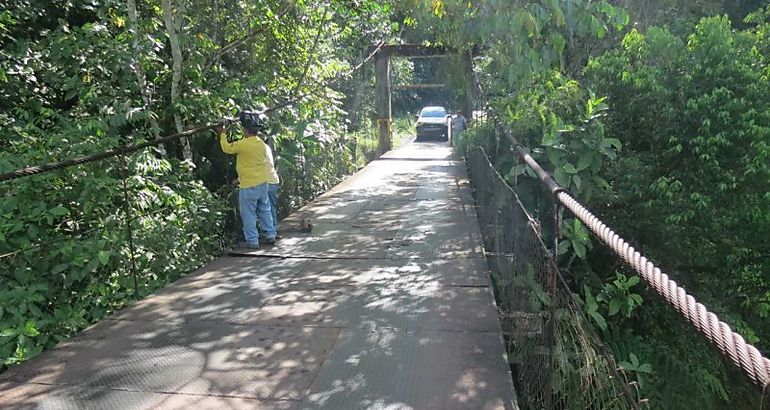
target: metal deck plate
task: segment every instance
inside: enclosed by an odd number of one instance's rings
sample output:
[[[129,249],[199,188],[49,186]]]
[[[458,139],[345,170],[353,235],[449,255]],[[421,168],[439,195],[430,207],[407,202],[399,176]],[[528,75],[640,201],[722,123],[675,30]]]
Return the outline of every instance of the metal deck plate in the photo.
[[[407,217],[386,255],[392,258],[410,258],[431,259],[454,258],[478,258],[483,256],[481,245],[481,235],[475,219],[471,219],[472,211],[465,209],[449,209],[441,207],[437,209],[419,209]]]
[[[4,376],[5,381],[24,383],[62,385],[77,385],[85,389],[110,389],[204,395],[218,395],[257,399],[296,399],[302,397],[327,354],[338,338],[339,330],[316,328],[275,328],[206,323],[168,324],[104,321],[56,349],[47,352],[33,362],[26,362]]]
[[[370,260],[354,259],[321,259],[309,261],[300,274],[291,279],[289,286],[293,288],[325,288],[343,286],[351,286],[382,285],[391,284],[398,281],[403,277],[403,272],[397,271],[406,261],[396,261],[385,259]]]
[[[209,270],[204,269],[198,274],[181,280],[156,294],[112,315],[109,319],[114,320],[174,322],[185,321],[209,320],[239,323],[251,317],[264,302],[267,297],[278,292],[280,288],[290,283],[310,260],[299,259],[250,258],[225,258],[233,267],[225,273],[219,269]]]
[[[419,285],[432,284],[450,287],[487,287],[490,282],[484,258],[467,258],[465,259],[428,259],[395,260],[391,259],[369,260],[342,259],[338,260],[310,260],[299,274],[291,278],[288,283],[290,287],[301,288],[348,286],[388,285],[406,287],[415,284]]]
[[[284,226],[289,229],[299,223],[302,218],[308,218],[315,223],[345,223],[354,218],[363,209],[368,205],[369,199],[339,198],[327,198],[320,201],[314,202],[309,206],[297,212],[293,215],[283,220],[279,223],[279,227]]]
[[[267,298],[266,302],[254,315],[254,323],[304,325],[334,327],[354,327],[370,329],[387,328],[409,329],[498,331],[497,313],[489,289],[472,287],[444,287],[416,282],[397,286],[386,286],[307,288],[291,289]]]
[[[439,332],[410,332],[384,330],[371,333],[345,331],[337,347],[327,359],[323,368],[311,387],[309,396],[301,405],[301,409],[333,409],[337,410],[356,409],[512,409],[513,392],[510,388],[510,374],[500,355],[504,348],[498,334],[489,333]]]
[[[284,238],[280,240],[273,246],[266,246],[259,249],[236,248],[231,251],[229,255],[295,258],[334,258],[363,259],[384,258],[394,235],[392,233],[369,230],[354,231],[341,229],[336,231],[329,231],[321,235],[308,236],[303,238]]]
[[[192,395],[184,394],[118,390],[99,388],[85,388],[74,385],[53,385],[0,383],[0,404],[4,410],[103,410],[107,409],[134,410],[168,409],[179,410],[189,409],[202,410],[289,410],[298,408],[299,401],[267,401],[229,397]]]

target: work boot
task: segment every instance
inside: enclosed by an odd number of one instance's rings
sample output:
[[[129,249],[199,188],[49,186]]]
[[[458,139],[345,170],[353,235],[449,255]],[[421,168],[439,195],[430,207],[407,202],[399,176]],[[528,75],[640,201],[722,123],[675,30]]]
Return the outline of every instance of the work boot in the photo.
[[[243,241],[245,242],[240,242],[238,245],[241,247],[251,249],[260,249],[260,247],[259,243],[253,242],[247,242]]]
[[[268,237],[264,239],[264,242],[269,245],[274,245],[276,241],[276,237]]]

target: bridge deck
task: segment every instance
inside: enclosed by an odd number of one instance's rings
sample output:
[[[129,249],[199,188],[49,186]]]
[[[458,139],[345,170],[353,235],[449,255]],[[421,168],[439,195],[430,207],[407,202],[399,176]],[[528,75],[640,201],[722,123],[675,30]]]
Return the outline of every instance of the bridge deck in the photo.
[[[0,402],[3,408],[114,409],[178,408],[353,409],[510,409],[516,405],[481,247],[481,240],[463,165],[450,159],[450,150],[444,144],[410,144],[383,157],[284,221],[285,237],[276,247],[220,258],[172,285],[101,322],[37,358],[0,375]],[[315,224],[312,234],[289,231],[301,217],[309,217]]]

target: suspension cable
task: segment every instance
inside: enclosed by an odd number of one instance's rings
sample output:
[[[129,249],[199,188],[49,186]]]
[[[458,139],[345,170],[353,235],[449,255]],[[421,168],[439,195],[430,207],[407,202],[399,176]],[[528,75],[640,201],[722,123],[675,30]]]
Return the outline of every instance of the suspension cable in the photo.
[[[741,335],[733,331],[728,324],[722,321],[667,275],[589,211],[570,195],[562,190],[556,194],[557,199],[566,207],[600,239],[630,266],[660,295],[681,314],[703,335],[748,376],[751,381],[761,387],[766,387],[770,382],[770,360],[764,357],[756,347],[747,343]]]
[[[233,119],[223,119],[213,124],[199,127],[179,133],[137,144],[131,144],[97,154],[77,157],[72,159],[36,166],[27,167],[3,174],[0,174],[0,182],[11,180],[52,171],[82,164],[98,161],[131,153],[150,147],[159,145],[163,143],[192,135],[203,131],[210,130],[228,123]]]

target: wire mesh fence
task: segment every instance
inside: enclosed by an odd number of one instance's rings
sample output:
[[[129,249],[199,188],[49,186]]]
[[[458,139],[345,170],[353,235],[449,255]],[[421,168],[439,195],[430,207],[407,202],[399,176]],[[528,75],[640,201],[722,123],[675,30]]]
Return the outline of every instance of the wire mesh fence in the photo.
[[[482,230],[485,248],[501,312],[501,320],[520,407],[527,409],[637,409],[640,403],[633,385],[629,384],[609,352],[597,337],[583,313],[578,301],[563,279],[553,258],[542,238],[540,224],[526,210],[516,193],[496,171],[483,149],[477,148],[467,153],[467,160],[477,202],[479,222]]]

